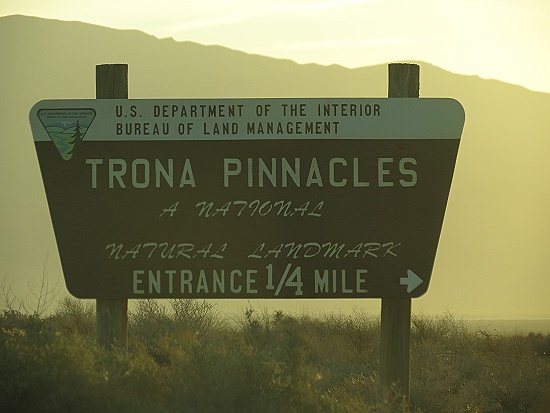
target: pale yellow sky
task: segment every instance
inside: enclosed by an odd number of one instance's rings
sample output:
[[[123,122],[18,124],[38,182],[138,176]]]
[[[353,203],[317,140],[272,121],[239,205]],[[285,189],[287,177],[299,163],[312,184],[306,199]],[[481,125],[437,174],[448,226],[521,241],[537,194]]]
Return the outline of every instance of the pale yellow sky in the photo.
[[[392,61],[423,60],[458,73],[478,75],[485,78],[494,78],[536,90],[550,92],[550,55],[547,51],[550,37],[550,3],[545,0],[465,0],[461,1],[429,0],[408,1],[404,0],[200,0],[195,1],[165,0],[150,1],[138,0],[97,0],[92,2],[79,0],[26,0],[0,0],[0,15],[21,14],[66,20],[77,20],[117,28],[141,30],[159,37],[172,37],[177,40],[188,40],[206,44],[217,44],[248,52],[295,60],[300,63],[313,62],[357,67]]]

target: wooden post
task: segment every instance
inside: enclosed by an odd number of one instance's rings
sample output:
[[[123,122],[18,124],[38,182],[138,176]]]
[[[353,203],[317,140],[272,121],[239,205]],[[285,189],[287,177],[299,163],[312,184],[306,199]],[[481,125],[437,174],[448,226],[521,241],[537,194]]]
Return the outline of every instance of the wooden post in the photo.
[[[383,386],[389,389],[392,385],[396,385],[396,390],[408,400],[410,399],[410,336],[411,314],[411,299],[386,299],[382,298],[381,321],[380,380]]]
[[[412,300],[408,298],[402,299],[383,299],[381,309],[381,341],[380,364],[380,377],[382,385],[389,389],[392,385],[396,385],[396,389],[405,399],[406,403],[410,404],[410,341]],[[419,98],[419,66],[414,64],[389,64],[388,97]]]
[[[97,343],[100,347],[110,350],[115,346],[121,348],[127,349],[128,343],[128,299],[110,300],[96,299],[96,337]],[[128,64],[107,64],[96,66],[96,99],[128,99]]]
[[[419,96],[420,83],[419,78],[420,70],[419,65],[413,64],[401,64],[396,63],[388,65],[388,98],[418,98]]]
[[[96,99],[128,99],[128,64],[105,64],[96,66]]]

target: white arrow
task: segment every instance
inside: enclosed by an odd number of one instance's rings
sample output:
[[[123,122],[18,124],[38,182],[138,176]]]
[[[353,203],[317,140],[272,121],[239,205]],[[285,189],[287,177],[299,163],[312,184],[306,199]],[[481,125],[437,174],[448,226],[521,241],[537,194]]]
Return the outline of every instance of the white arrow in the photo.
[[[401,278],[400,279],[400,284],[403,285],[407,285],[407,293],[410,293],[416,289],[419,285],[423,283],[423,280],[416,274],[411,270],[407,270],[407,277]]]

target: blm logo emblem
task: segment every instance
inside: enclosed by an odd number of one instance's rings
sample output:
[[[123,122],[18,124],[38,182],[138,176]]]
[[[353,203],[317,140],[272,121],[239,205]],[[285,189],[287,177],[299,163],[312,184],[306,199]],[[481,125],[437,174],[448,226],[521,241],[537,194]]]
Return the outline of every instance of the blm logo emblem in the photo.
[[[71,109],[42,109],[38,111],[38,118],[58,150],[61,156],[65,160],[70,160],[77,149],[79,144],[84,138],[92,123],[96,114],[95,110],[90,108],[73,108]]]

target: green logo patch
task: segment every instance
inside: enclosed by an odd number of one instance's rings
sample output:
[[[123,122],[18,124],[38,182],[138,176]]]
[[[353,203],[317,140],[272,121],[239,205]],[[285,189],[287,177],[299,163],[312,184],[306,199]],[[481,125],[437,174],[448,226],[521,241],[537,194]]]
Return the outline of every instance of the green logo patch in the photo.
[[[42,109],[38,111],[38,117],[55,146],[64,160],[70,160],[75,152],[79,144],[84,138],[92,123],[96,114],[94,109],[88,108],[74,108],[70,109]]]

